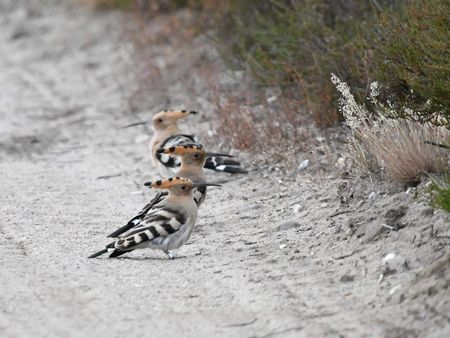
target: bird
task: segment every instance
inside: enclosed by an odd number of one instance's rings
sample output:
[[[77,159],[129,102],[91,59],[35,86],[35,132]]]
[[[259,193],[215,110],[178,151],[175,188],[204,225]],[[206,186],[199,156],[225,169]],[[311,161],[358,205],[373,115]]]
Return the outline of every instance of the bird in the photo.
[[[205,162],[208,158],[219,156],[227,156],[226,154],[206,152],[202,146],[198,144],[187,144],[180,146],[174,146],[167,148],[161,148],[157,150],[157,154],[166,154],[180,158],[180,166],[175,176],[185,177],[190,179],[195,183],[205,183],[207,180],[203,170]],[[193,194],[194,200],[199,207],[202,204],[206,196],[206,187],[199,188],[195,188]]]
[[[183,134],[178,126],[177,121],[188,116],[198,114],[198,112],[194,111],[182,110],[178,111],[172,110],[165,110],[154,115],[152,119],[152,128],[154,133],[150,142],[150,146],[152,158],[152,164],[157,168],[161,175],[173,175],[181,164],[179,160],[171,154],[164,154],[157,151],[162,148],[170,148],[176,146],[182,146],[188,144],[201,145],[195,135]],[[208,169],[235,174],[240,173],[244,174],[249,172],[241,167],[241,163],[234,159],[232,155],[224,154],[219,155],[208,155],[203,166]],[[138,122],[130,124],[124,127],[130,127],[147,123],[145,122]]]
[[[175,176],[191,179],[194,183],[206,183],[207,179],[203,171],[203,166],[206,159],[207,155],[221,155],[223,154],[207,153],[201,146],[194,144],[187,144],[189,145],[158,149],[158,152],[170,154],[181,157],[181,164]],[[135,227],[139,226],[140,222],[144,219],[147,213],[151,211],[152,207],[160,202],[167,197],[168,193],[167,191],[160,191],[155,196],[140,212],[123,226],[107,236],[114,238]],[[206,196],[206,186],[194,188],[193,195],[194,200],[198,207],[202,204]]]
[[[167,190],[169,194],[162,201],[154,205],[139,225],[121,236],[116,240],[108,245],[103,249],[89,256],[88,258],[95,258],[109,252],[109,258],[117,257],[137,249],[148,248],[161,250],[170,258],[174,258],[174,254],[169,251],[178,249],[181,246],[189,239],[197,220],[198,209],[193,197],[193,189],[208,186],[219,186],[221,185],[210,183],[195,183],[186,178],[178,177],[170,177],[145,183],[146,186],[153,188]]]

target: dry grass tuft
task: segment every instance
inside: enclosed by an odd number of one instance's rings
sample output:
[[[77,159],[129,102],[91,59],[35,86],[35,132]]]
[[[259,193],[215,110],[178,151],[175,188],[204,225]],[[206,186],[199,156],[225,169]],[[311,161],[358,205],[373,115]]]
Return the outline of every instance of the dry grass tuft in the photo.
[[[367,130],[363,130],[364,135],[362,140],[366,146],[385,170],[395,181],[406,184],[419,181],[421,176],[430,173],[439,173],[444,172],[447,168],[448,151],[439,148],[425,143],[426,140],[434,140],[443,141],[450,137],[448,130],[444,128],[437,128],[430,125],[423,125],[416,122],[404,120],[386,120],[377,129]]]
[[[332,81],[342,96],[339,103],[346,122],[351,131],[350,142],[354,159],[365,172],[374,172],[378,168],[384,170],[394,181],[405,184],[411,184],[420,181],[421,176],[431,173],[442,173],[448,171],[448,151],[444,149],[425,143],[425,141],[431,141],[439,143],[446,143],[450,138],[450,131],[443,127],[437,127],[427,124],[421,124],[417,122],[406,120],[389,119],[384,117],[383,112],[390,109],[380,105],[376,100],[378,85],[374,83],[371,87],[370,101],[379,108],[380,113],[378,117],[371,116],[365,107],[357,104],[347,84],[333,74]]]

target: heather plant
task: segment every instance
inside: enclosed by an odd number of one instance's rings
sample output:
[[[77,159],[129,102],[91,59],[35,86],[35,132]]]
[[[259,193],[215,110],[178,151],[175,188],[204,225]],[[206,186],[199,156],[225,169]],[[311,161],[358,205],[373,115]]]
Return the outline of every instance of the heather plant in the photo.
[[[405,117],[417,121],[424,121],[439,125],[446,125],[450,128],[450,41],[449,37],[450,19],[450,0],[436,0],[420,1],[410,1],[405,10],[385,15],[379,36],[371,43],[377,46],[373,63],[377,66],[373,70],[374,76],[387,85],[387,90],[384,94],[386,100],[390,100],[396,107],[392,117]]]

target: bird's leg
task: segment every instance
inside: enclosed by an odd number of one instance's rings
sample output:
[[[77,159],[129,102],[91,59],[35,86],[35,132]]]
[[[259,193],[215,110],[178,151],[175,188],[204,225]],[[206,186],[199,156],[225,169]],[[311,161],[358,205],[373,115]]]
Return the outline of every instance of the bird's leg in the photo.
[[[167,250],[164,250],[164,252],[168,257],[170,259],[174,259],[175,257],[175,255]]]

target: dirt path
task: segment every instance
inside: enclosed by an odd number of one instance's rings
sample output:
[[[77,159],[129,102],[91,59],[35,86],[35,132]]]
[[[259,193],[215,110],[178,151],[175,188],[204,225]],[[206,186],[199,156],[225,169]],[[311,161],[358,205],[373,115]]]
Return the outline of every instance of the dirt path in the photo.
[[[179,250],[177,260],[167,260],[163,254],[149,250],[131,254],[122,259],[85,259],[88,255],[106,243],[105,234],[120,225],[144,204],[152,192],[142,190],[141,182],[151,174],[146,142],[140,142],[132,130],[121,130],[120,126],[132,121],[132,116],[124,113],[124,83],[116,79],[123,64],[118,39],[119,13],[92,13],[59,5],[43,5],[28,1],[3,1],[0,7],[0,136],[0,337],[118,337],[122,336],[175,337],[402,337],[417,336],[444,337],[449,333],[450,309],[448,261],[448,217],[401,190],[379,185],[364,186],[338,179],[325,180],[316,185],[300,176],[284,178],[259,173],[227,182],[220,191],[211,189],[207,202],[200,212],[200,222],[188,244]],[[401,231],[370,234],[370,225],[382,220],[408,224]],[[390,252],[396,257],[386,264],[381,260]],[[228,176],[210,176],[217,180],[230,181]],[[287,221],[295,222],[280,230],[277,226]],[[373,189],[377,197],[367,197]]]

